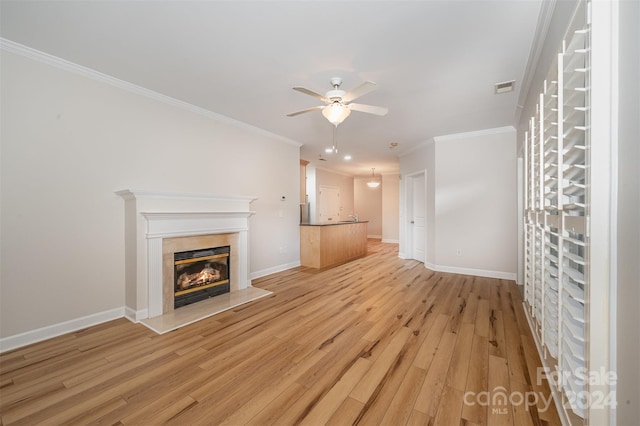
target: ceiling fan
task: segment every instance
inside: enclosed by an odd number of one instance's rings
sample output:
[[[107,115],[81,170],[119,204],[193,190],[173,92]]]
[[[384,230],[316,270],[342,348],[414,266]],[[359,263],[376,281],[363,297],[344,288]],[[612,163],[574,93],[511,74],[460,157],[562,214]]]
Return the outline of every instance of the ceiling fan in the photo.
[[[343,80],[336,76],[329,81],[334,90],[328,91],[325,96],[303,87],[293,87],[294,90],[304,93],[322,100],[326,104],[287,114],[290,117],[317,110],[321,110],[324,117],[336,127],[345,120],[350,114],[352,110],[367,113],[383,116],[388,112],[389,108],[362,104],[352,103],[353,100],[376,89],[376,83],[370,81],[366,81],[359,86],[349,92],[339,90]]]

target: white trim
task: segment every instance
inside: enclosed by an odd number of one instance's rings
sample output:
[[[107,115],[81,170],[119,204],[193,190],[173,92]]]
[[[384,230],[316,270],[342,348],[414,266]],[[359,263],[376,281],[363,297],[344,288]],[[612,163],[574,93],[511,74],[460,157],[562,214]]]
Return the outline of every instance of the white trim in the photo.
[[[398,158],[403,157],[414,152],[418,150],[426,147],[431,144],[435,143],[434,139],[432,138],[422,142],[415,146],[404,151],[400,151],[397,155]]]
[[[610,299],[609,310],[609,371],[617,371],[618,352],[617,347],[618,328],[617,324],[618,300],[618,247],[617,243],[618,229],[618,208],[619,202],[618,198],[619,190],[618,173],[619,145],[619,107],[620,103],[619,96],[620,92],[619,85],[619,66],[620,62],[619,55],[619,22],[620,16],[619,3],[615,2],[611,7],[611,70],[610,92],[611,98],[611,117],[610,132],[611,136],[610,147],[611,151],[610,164],[610,197],[609,201],[610,211],[610,260],[609,295]],[[617,406],[610,407],[609,418],[610,424],[617,425]],[[617,395],[617,381],[613,381],[609,386],[610,395]]]
[[[371,180],[371,174],[370,171],[368,175],[357,175],[359,176],[354,175],[353,177],[354,181],[366,181]],[[375,175],[378,176],[398,176],[400,172],[394,171],[389,171],[387,172],[376,172]]]
[[[125,318],[126,318],[132,322],[137,323],[141,320],[147,318],[148,316],[148,309],[144,309],[139,311],[135,311],[135,310],[127,306],[124,309],[124,314]]]
[[[616,313],[610,310],[616,304],[612,299],[612,269],[616,267],[612,257],[612,250],[616,241],[611,224],[618,218],[611,215],[617,213],[614,206],[610,204],[612,197],[613,156],[617,140],[618,110],[618,25],[619,11],[617,2],[596,1],[589,3],[591,7],[591,61],[591,92],[590,173],[590,199],[587,214],[590,218],[589,234],[589,283],[587,306],[588,335],[586,350],[589,356],[587,364],[588,371],[597,371],[602,368],[606,371],[611,371],[616,348],[609,345],[616,341],[612,334]],[[607,424],[611,419],[614,411],[606,404],[602,407],[589,406],[587,416],[591,424]],[[589,384],[588,391],[593,395],[596,391],[608,396],[614,388],[608,383]]]
[[[424,207],[425,211],[424,260],[426,262],[428,258],[429,219],[431,219],[428,214],[428,169],[424,169],[410,173],[404,175],[404,184],[400,184],[400,203],[401,211],[399,217],[399,236],[404,239],[404,255],[406,259],[414,259],[414,243],[411,228],[408,226],[413,208],[413,192],[409,195],[409,187],[411,184],[411,191],[413,191],[413,186],[412,179],[419,178],[422,174],[424,182],[425,198],[425,203]]]
[[[380,241],[384,243],[388,243],[399,244],[399,239],[388,239],[384,238]]]
[[[519,123],[526,100],[529,96],[530,90],[545,42],[556,5],[556,0],[547,0],[542,3],[540,11],[538,16],[536,29],[534,35],[532,44],[527,63],[520,87],[514,120],[514,123]]]
[[[348,174],[350,173],[343,172],[328,168],[319,166],[314,166],[316,170],[320,170],[326,172],[334,174],[339,175],[350,178],[352,178],[355,176],[352,174]]]
[[[0,37],[0,49],[79,75],[104,83],[123,90],[155,100],[217,121],[226,124],[287,143],[299,147],[304,144],[285,137],[211,111],[125,81],[100,72],[15,42]]]
[[[178,199],[199,200],[222,201],[230,201],[251,202],[257,200],[258,196],[227,196],[197,193],[183,193],[147,190],[126,189],[124,190],[115,191],[115,193],[126,200],[138,198],[161,199]]]
[[[524,203],[526,194],[524,181],[525,177],[525,169],[524,159],[521,157],[516,157],[517,173],[516,179],[517,181],[517,231],[517,276],[516,283],[522,287],[524,284],[524,267],[525,263],[524,238],[524,220],[522,219],[524,216]]]
[[[194,212],[190,211],[180,212],[140,212],[140,214],[149,220],[170,220],[175,219],[176,215],[178,215],[184,219],[196,219],[219,218],[232,218],[243,217],[243,218],[251,216],[255,214],[255,211],[210,211]],[[247,230],[244,227],[239,230]]]
[[[516,130],[514,126],[506,126],[504,127],[494,128],[454,134],[443,135],[434,137],[434,142],[439,142],[449,140],[472,138],[482,136],[491,135],[509,132],[515,132]]]
[[[510,280],[516,281],[517,277],[517,273],[476,269],[470,268],[454,267],[442,265],[437,265],[425,262],[425,267],[434,271],[441,272],[452,273],[464,275],[469,275],[481,277]]]
[[[121,307],[66,321],[56,324],[29,331],[0,339],[0,354],[8,351],[55,337],[109,321],[124,317],[125,312],[125,308]]]
[[[195,236],[215,234],[230,233],[236,233],[249,230],[247,227],[226,227],[224,228],[211,228],[197,229],[185,231],[184,230],[178,231],[173,232],[165,231],[158,233],[148,233],[147,236],[149,239],[154,238],[173,238],[187,236]],[[246,216],[249,217],[250,213]]]
[[[569,419],[557,386],[556,380],[547,380],[560,420],[562,425],[571,425],[571,421]],[[537,351],[543,367],[547,369],[547,371],[556,371],[556,367],[552,367],[547,364],[545,355],[543,352],[541,343],[536,332],[532,331],[532,335],[534,339]],[[531,318],[528,310],[523,301],[522,305],[530,330],[536,330],[534,322]]]
[[[251,280],[259,278],[279,272],[301,266],[300,260],[292,262],[285,264],[279,265],[261,270],[253,272],[249,275]]]

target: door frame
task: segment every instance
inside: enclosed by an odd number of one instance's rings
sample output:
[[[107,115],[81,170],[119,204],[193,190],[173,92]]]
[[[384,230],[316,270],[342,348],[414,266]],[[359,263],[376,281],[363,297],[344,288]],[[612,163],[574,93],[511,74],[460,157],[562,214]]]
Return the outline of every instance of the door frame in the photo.
[[[401,203],[405,213],[401,216],[400,231],[400,235],[404,236],[405,245],[399,257],[406,259],[413,259],[413,252],[414,245],[412,228],[410,222],[413,209],[413,191],[415,179],[423,177],[424,181],[424,197],[425,203],[424,207],[425,217],[424,248],[424,262],[425,268],[428,262],[429,249],[427,244],[429,236],[429,229],[428,225],[430,220],[428,208],[427,209],[428,202],[427,169],[423,169],[409,174],[403,175],[404,185],[403,184],[404,199]]]

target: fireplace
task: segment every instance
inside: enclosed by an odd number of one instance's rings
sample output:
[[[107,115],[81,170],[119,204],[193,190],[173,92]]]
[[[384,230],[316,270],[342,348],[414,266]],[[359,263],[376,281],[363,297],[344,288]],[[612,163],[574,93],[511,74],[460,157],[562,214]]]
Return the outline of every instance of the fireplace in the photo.
[[[178,308],[189,304],[198,302],[230,291],[230,246],[223,246],[204,249],[192,250],[174,253],[174,308]]]
[[[206,194],[181,194],[134,190],[123,190],[116,193],[125,200],[125,280],[126,284],[125,299],[125,315],[133,321],[149,319],[172,313],[174,309],[175,285],[174,270],[175,266],[174,253],[211,248],[230,246],[229,261],[229,296],[251,287],[248,258],[249,218],[255,213],[250,210],[250,204],[256,197],[210,195]]]

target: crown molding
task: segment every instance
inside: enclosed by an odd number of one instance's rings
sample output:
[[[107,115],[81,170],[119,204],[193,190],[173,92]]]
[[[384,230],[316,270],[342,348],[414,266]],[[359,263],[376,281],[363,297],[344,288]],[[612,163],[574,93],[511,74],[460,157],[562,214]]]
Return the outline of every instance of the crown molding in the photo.
[[[318,170],[322,170],[322,171],[338,175],[344,176],[345,177],[352,178],[355,176],[354,175],[347,173],[328,168],[320,166],[315,166],[315,169]]]
[[[398,158],[400,158],[412,153],[413,153],[418,150],[426,147],[431,144],[435,142],[433,138],[432,138],[419,143],[419,144],[404,151],[399,152],[397,155]]]
[[[10,52],[87,78],[110,85],[117,88],[200,115],[219,122],[298,147],[304,144],[246,123],[233,119],[206,109],[142,87],[58,57],[0,37],[0,50]]]
[[[504,133],[511,132],[515,132],[516,130],[514,126],[504,126],[506,127],[493,128],[461,133],[445,135],[434,137],[434,142],[439,142],[449,140],[464,139],[474,137]]]
[[[557,0],[547,0],[542,3],[538,18],[533,40],[529,54],[528,60],[522,80],[518,97],[514,119],[514,123],[518,125],[522,114],[525,102],[529,94],[540,58],[544,46],[551,22],[556,5]]]
[[[377,172],[376,171],[375,176],[386,177],[400,176],[400,172],[398,171],[389,171],[387,172]],[[370,173],[367,175],[353,175],[354,181],[365,180],[371,180],[371,175]]]
[[[516,130],[515,126],[504,126],[506,127],[493,128],[461,133],[452,134],[437,136],[422,142],[415,146],[397,155],[398,158],[400,158],[413,153],[418,150],[426,147],[436,142],[482,136],[487,135],[503,133]]]

